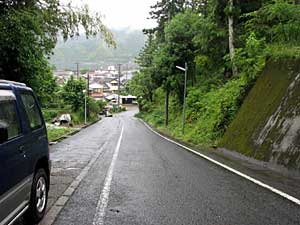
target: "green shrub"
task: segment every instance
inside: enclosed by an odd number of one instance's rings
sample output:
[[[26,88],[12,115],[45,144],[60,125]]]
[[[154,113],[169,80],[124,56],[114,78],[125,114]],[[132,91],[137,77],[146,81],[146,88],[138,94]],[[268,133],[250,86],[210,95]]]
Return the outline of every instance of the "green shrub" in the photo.
[[[235,116],[240,106],[242,100],[244,96],[244,91],[247,84],[246,79],[243,77],[236,79],[234,79],[228,82],[222,87],[211,91],[205,94],[199,93],[190,92],[187,98],[187,104],[188,114],[187,120],[190,124],[194,124],[190,128],[189,134],[188,135],[190,140],[192,138],[194,143],[211,143],[221,136]],[[195,101],[195,98],[199,97],[198,101]]]
[[[149,112],[141,112],[138,117],[142,118],[151,124],[168,133],[173,136],[195,144],[206,145],[212,144],[222,136],[230,123],[234,118],[238,110],[245,95],[245,90],[247,90],[248,80],[244,75],[242,77],[230,80],[224,85],[218,88],[211,89],[209,92],[205,92],[197,87],[189,89],[187,99],[186,123],[185,134],[182,136],[182,107],[176,100],[175,96],[170,96],[169,123],[167,129],[164,125],[165,117],[164,100],[163,93],[159,91],[156,94],[155,101],[151,106]]]
[[[77,112],[75,112],[71,113],[72,123],[73,125],[77,125],[85,123],[84,122],[84,110],[80,109],[82,110],[80,110]]]
[[[68,134],[69,134],[76,130],[75,129],[62,127],[60,128],[51,128],[49,127],[47,128],[48,136],[49,141],[54,141]]]
[[[55,110],[43,109],[42,111],[44,118],[44,120],[47,122],[51,122],[56,116],[57,118],[57,112],[58,114],[57,110]]]
[[[126,108],[121,106],[119,107],[115,105],[114,105],[112,109],[109,111],[112,113],[118,113],[126,111]]]

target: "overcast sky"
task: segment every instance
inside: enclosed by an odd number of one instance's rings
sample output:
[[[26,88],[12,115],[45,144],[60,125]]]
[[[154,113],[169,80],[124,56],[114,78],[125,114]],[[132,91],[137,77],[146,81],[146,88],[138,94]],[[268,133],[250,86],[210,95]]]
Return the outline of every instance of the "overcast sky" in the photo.
[[[75,4],[88,4],[92,10],[99,12],[105,16],[104,22],[107,27],[112,28],[124,28],[129,27],[133,29],[137,29],[150,28],[155,26],[155,21],[146,19],[149,17],[150,6],[154,5],[158,0],[73,0],[72,2]],[[69,0],[60,0],[63,2],[69,2]]]

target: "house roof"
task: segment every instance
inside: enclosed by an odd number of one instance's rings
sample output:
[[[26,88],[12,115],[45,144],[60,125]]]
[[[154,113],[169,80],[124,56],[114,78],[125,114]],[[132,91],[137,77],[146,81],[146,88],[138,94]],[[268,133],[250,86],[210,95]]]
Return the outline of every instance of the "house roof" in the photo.
[[[113,80],[109,83],[114,84],[118,84],[118,81],[117,80]]]
[[[89,87],[90,91],[92,89],[103,89],[104,87],[105,86],[97,83],[92,83],[94,84],[90,84]]]
[[[126,96],[119,96],[123,99],[137,99],[137,97],[136,96],[128,95]]]

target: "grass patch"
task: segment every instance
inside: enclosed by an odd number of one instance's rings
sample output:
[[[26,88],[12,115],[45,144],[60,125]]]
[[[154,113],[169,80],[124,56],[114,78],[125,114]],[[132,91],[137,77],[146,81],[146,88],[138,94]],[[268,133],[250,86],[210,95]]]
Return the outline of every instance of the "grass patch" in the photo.
[[[271,44],[267,46],[265,50],[266,54],[267,57],[271,57],[272,59],[277,61],[280,60],[285,60],[290,59],[288,60],[295,59],[300,59],[300,46],[284,44]]]
[[[49,142],[54,141],[73,132],[77,129],[71,128],[67,128],[63,127],[55,128],[47,127],[48,136]]]
[[[70,114],[72,119],[71,124],[76,126],[77,125],[81,125],[85,123],[84,113],[83,109],[81,109],[77,112],[73,112],[70,108],[71,107],[67,107],[64,109],[42,109],[42,111],[44,118],[47,123],[50,123],[54,120],[52,119],[58,118],[63,114]],[[90,115],[87,122],[90,123],[92,123],[98,120],[99,118],[97,114],[98,113],[90,112]]]

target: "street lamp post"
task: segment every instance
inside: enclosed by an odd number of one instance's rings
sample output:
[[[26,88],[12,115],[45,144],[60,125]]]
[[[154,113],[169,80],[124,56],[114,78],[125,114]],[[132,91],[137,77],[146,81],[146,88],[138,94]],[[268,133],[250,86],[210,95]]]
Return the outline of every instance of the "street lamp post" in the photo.
[[[188,66],[186,62],[185,64],[185,68],[178,66],[175,67],[180,70],[185,72],[185,76],[184,89],[184,96],[183,111],[182,126],[182,134],[184,134],[185,128],[185,118],[186,104],[186,100],[187,84],[187,78]]]
[[[85,95],[84,111],[85,125],[87,124],[87,91],[85,90],[83,90],[83,92]]]
[[[121,71],[121,64],[118,64],[118,111],[120,107],[120,85]]]
[[[90,84],[90,74],[88,71],[87,76],[87,88],[86,92],[87,90],[86,95],[86,117],[89,118],[90,114],[90,110],[89,106],[88,99],[90,96],[89,92],[90,88],[89,90]]]

